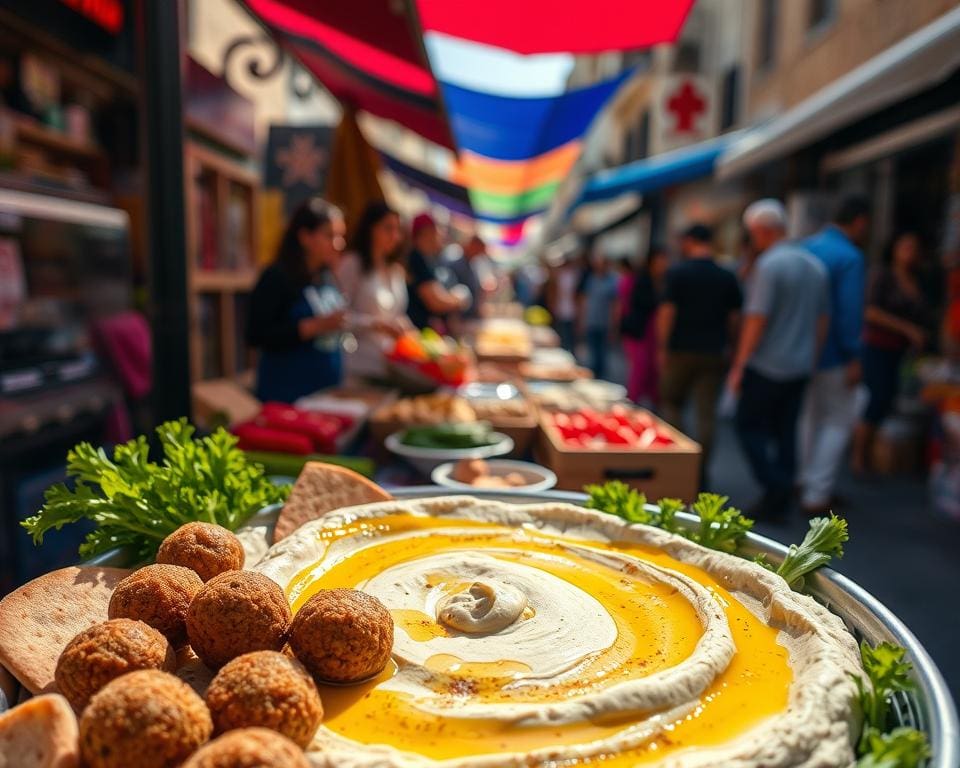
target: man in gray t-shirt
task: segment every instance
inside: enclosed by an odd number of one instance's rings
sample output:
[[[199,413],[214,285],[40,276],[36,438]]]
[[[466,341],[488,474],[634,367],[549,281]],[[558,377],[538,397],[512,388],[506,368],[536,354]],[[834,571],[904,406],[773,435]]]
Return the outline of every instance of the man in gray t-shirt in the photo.
[[[744,223],[756,248],[761,253],[749,282],[743,313],[743,324],[737,352],[728,380],[728,389],[740,395],[737,413],[737,432],[756,479],[764,487],[764,497],[753,511],[754,516],[770,518],[784,515],[789,506],[795,475],[797,421],[807,380],[812,374],[827,330],[830,310],[828,276],[820,262],[797,244],[786,242],[786,211],[777,200],[762,200],[750,206],[744,214]]]

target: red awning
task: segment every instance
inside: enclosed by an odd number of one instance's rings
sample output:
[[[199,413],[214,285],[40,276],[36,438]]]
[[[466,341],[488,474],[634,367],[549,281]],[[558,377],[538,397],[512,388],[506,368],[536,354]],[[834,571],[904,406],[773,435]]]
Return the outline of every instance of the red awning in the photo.
[[[356,109],[398,122],[434,142],[452,148],[453,140],[439,100],[437,84],[429,68],[416,25],[407,14],[406,3],[390,0],[350,0],[346,2],[318,2],[314,0],[241,0],[269,30],[282,46],[303,63],[338,100]]]
[[[675,40],[694,0],[592,0],[588,3],[570,0],[485,0],[480,6],[458,0],[416,0],[421,24],[425,31],[432,31],[525,54],[568,52],[581,54],[615,50],[639,49]]]

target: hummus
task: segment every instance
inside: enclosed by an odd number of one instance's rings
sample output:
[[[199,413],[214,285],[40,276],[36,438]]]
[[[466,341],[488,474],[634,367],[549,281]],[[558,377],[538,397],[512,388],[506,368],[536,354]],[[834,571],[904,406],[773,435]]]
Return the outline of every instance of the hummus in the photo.
[[[857,721],[852,673],[860,671],[858,648],[840,620],[810,598],[792,591],[780,577],[749,561],[703,548],[683,538],[570,504],[509,505],[462,496],[411,502],[387,502],[342,510],[305,526],[267,551],[255,568],[284,586],[294,612],[319,589],[351,586],[377,596],[395,619],[394,664],[376,679],[357,687],[320,689],[327,717],[307,755],[315,766],[349,768],[445,766],[471,768],[570,764],[619,768],[633,765],[708,766],[845,766],[853,763]]]

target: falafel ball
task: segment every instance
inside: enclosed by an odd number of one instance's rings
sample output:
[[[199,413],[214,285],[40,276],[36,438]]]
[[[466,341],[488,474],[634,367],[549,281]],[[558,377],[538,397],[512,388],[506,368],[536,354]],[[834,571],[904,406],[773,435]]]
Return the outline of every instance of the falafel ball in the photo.
[[[154,669],[129,673],[111,682],[93,697],[81,717],[79,727],[81,754],[85,768],[171,768],[177,766],[209,739],[212,732],[212,720],[204,702],[188,685],[172,675]]]
[[[157,563],[182,566],[194,570],[204,582],[224,572],[243,569],[245,553],[239,539],[229,530],[221,526],[203,522],[191,522],[182,526],[165,538],[159,548],[156,559]]]
[[[204,746],[185,763],[181,768],[309,768],[309,764],[302,750],[287,738],[273,731],[263,728],[247,728],[231,731]]]
[[[216,732],[221,733],[235,729],[256,726],[268,728],[281,733],[303,749],[309,744],[321,722],[323,715],[321,700],[315,683],[301,663],[276,651],[258,651],[235,658],[221,669],[211,683],[206,693],[206,703],[212,715]]]
[[[377,598],[353,589],[332,589],[319,591],[303,605],[293,619],[290,632],[290,648],[311,673],[324,680],[337,683],[353,683],[363,681],[380,673],[390,660],[394,636],[394,624],[389,611]]]
[[[186,621],[188,639],[193,650],[209,668],[217,669],[238,656],[258,650],[280,650],[286,641],[291,619],[291,611],[281,587],[264,575],[249,571],[231,571],[214,577],[204,585],[191,602]]]
[[[134,671],[148,669],[173,671],[176,667],[175,651],[167,639],[157,630],[141,621],[127,618],[117,618],[93,626],[76,635],[66,646],[59,657],[55,671],[55,681],[58,688],[77,712],[82,711],[92,696],[114,679]]]
[[[190,602],[203,586],[201,579],[193,570],[176,565],[154,564],[141,568],[125,578],[117,585],[111,597],[108,609],[109,618],[128,618],[140,620],[161,632],[176,649],[186,644],[187,638],[185,621]]]

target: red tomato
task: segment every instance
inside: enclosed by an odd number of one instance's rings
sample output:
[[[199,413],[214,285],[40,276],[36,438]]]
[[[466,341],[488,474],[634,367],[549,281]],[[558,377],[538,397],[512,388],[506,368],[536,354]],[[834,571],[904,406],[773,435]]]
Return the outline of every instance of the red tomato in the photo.
[[[588,432],[590,427],[590,423],[583,413],[577,413],[570,416],[571,427],[579,432],[584,433]]]
[[[638,434],[639,436],[636,444],[639,449],[648,448],[654,444],[658,436],[656,428],[648,427]]]
[[[653,442],[653,446],[658,447],[667,447],[674,446],[675,442],[673,438],[663,433],[657,435]]]

